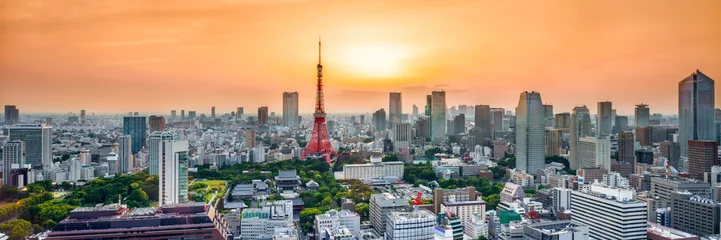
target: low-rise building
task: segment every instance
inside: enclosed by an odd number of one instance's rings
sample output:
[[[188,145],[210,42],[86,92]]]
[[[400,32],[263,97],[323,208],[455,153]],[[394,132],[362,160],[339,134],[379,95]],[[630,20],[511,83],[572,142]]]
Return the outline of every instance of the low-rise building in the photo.
[[[406,211],[400,212],[396,211],[388,213],[385,234],[385,240],[429,240],[434,239],[434,235],[436,219],[436,215],[429,211],[424,209],[419,209],[412,211]]]

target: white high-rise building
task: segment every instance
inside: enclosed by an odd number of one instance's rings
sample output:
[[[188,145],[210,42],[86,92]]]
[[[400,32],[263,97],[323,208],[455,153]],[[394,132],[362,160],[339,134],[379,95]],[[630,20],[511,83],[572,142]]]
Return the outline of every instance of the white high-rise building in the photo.
[[[81,150],[78,156],[79,159],[82,165],[90,165],[91,163],[91,155],[89,150],[88,149],[85,149]]]
[[[244,240],[259,239],[272,239],[277,229],[289,228],[293,228],[292,201],[288,200],[283,200],[281,201],[275,201],[267,203],[260,208],[248,208],[243,210],[242,213],[240,233],[240,239]]]
[[[168,140],[172,141],[173,140],[177,140],[177,133],[170,131],[156,131],[151,134],[149,138],[148,151],[150,153],[148,159],[148,166],[149,174],[154,175],[159,175],[159,170],[160,172],[161,165],[159,165],[160,159],[160,155],[156,154],[161,152],[161,142]]]
[[[81,179],[82,175],[81,174],[82,169],[82,165],[80,161],[76,159],[72,159],[70,160],[69,161],[69,168],[68,181],[73,182],[75,182]]]
[[[559,187],[552,189],[553,195],[553,201],[552,206],[550,206],[552,209],[557,211],[561,209],[562,208],[565,210],[570,210],[571,208],[571,189],[565,188],[557,188]]]
[[[265,147],[261,146],[257,146],[259,147],[255,147],[251,150],[253,150],[252,155],[253,153],[253,162],[256,163],[263,163],[266,161],[265,156]]]
[[[299,110],[298,96],[299,98],[298,92],[283,92],[283,125],[289,127],[294,127],[299,125]]]
[[[118,172],[122,174],[130,172],[133,168],[132,140],[130,135],[123,135],[118,138]]]
[[[626,191],[622,191],[618,188],[608,187],[597,184],[592,184],[590,191],[583,192],[579,191],[573,191],[571,198],[571,205],[573,213],[572,223],[589,226],[589,234],[592,239],[647,239],[647,204],[627,197],[632,197],[634,190],[630,189]]]
[[[31,164],[34,169],[41,168],[47,164],[52,163],[52,148],[51,144],[52,132],[52,127],[44,124],[19,124],[8,127],[9,140],[12,141],[16,140],[23,141],[25,145],[25,164]]]
[[[348,229],[351,233],[355,234],[360,231],[360,216],[354,212],[346,210],[341,211],[331,210],[323,214],[316,215],[315,218],[316,240],[324,239],[326,231],[330,231],[339,227],[344,227]]]
[[[518,103],[515,130],[516,130],[516,168],[525,171],[530,174],[535,175],[537,171],[545,168],[545,114],[540,94],[536,92],[522,92]]]
[[[393,133],[393,145],[394,151],[398,151],[402,148],[410,148],[410,143],[412,139],[412,127],[410,123],[392,123]]]
[[[385,234],[385,240],[430,240],[434,239],[435,231],[436,215],[425,209],[419,209],[411,212],[400,212],[396,211],[388,213]]]
[[[606,135],[596,137],[584,137],[579,139],[578,148],[579,168],[589,168],[598,166],[602,165],[602,167],[608,171],[610,171],[611,159],[611,143],[610,136]]]
[[[402,122],[402,100],[401,93],[399,92],[391,92],[389,98],[389,122],[393,127],[393,124]]]
[[[13,165],[21,166],[25,166],[25,146],[24,142],[20,141],[9,141],[3,146],[3,150],[2,157],[4,166],[3,167],[3,185],[11,186],[12,182],[10,178],[10,174]]]
[[[431,95],[431,137],[434,142],[439,143],[445,141],[446,137],[446,117],[447,119],[446,113],[447,109],[446,104],[446,95],[445,91],[433,91]]]
[[[165,140],[159,143],[159,147],[156,151],[150,153],[151,156],[155,155],[156,159],[158,159],[159,173],[159,201],[162,206],[183,202],[184,198],[180,196],[184,191],[187,196],[187,163],[188,141]],[[186,167],[182,167],[184,163]],[[183,178],[185,182],[183,183]]]
[[[370,163],[362,164],[348,164],[343,166],[343,179],[350,179],[367,180],[388,177],[396,177],[399,179],[403,179],[404,167],[404,162],[382,162],[382,157],[371,157]]]
[[[410,199],[404,196],[396,195],[389,193],[384,193],[380,194],[375,194],[371,195],[369,202],[369,215],[370,222],[373,227],[378,233],[383,234],[386,230],[386,224],[388,217],[389,213],[393,211],[398,211],[407,208],[409,205],[409,201]]]

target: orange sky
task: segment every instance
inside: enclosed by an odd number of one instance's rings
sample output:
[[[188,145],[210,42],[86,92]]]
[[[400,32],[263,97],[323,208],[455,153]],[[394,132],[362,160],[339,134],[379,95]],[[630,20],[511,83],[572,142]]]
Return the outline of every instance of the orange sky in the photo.
[[[269,105],[270,111],[281,112],[282,91],[299,91],[301,112],[312,111],[318,34],[323,36],[327,112],[370,112],[379,108],[388,108],[388,91],[403,91],[404,112],[410,112],[413,103],[423,108],[424,96],[434,89],[446,89],[449,106],[461,104],[489,104],[494,107],[514,108],[521,90],[540,91],[544,102],[554,104],[556,112],[569,111],[574,105],[585,104],[594,112],[598,101],[611,100],[620,114],[629,114],[637,103],[649,103],[652,112],[677,113],[677,83],[697,68],[716,80],[721,80],[721,0],[574,1],[570,0],[542,1],[475,0],[471,1],[407,1],[199,0],[72,0],[66,1],[0,0],[0,105],[15,104],[24,112],[78,112],[81,108],[93,112],[167,112],[173,108],[208,112],[214,104],[220,112],[229,112],[242,105],[251,114],[260,106]]]

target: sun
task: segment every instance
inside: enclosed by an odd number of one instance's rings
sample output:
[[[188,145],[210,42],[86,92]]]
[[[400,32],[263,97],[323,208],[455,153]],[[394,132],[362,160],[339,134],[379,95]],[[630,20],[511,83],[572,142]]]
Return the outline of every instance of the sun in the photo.
[[[404,48],[400,46],[384,45],[355,45],[344,48],[342,62],[345,68],[357,76],[367,78],[387,78],[400,77],[405,71],[404,61],[410,57],[408,51]]]

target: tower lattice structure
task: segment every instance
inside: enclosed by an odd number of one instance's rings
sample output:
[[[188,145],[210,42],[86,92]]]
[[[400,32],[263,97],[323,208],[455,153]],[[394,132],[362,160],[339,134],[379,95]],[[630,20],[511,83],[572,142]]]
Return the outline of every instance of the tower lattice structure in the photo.
[[[337,157],[337,153],[333,148],[329,139],[325,120],[326,114],[324,108],[324,99],[322,77],[322,73],[323,67],[321,63],[321,43],[319,40],[319,60],[317,66],[317,71],[316,102],[314,116],[314,124],[311,138],[301,156],[301,160],[311,156],[323,157],[330,165],[332,157]]]

